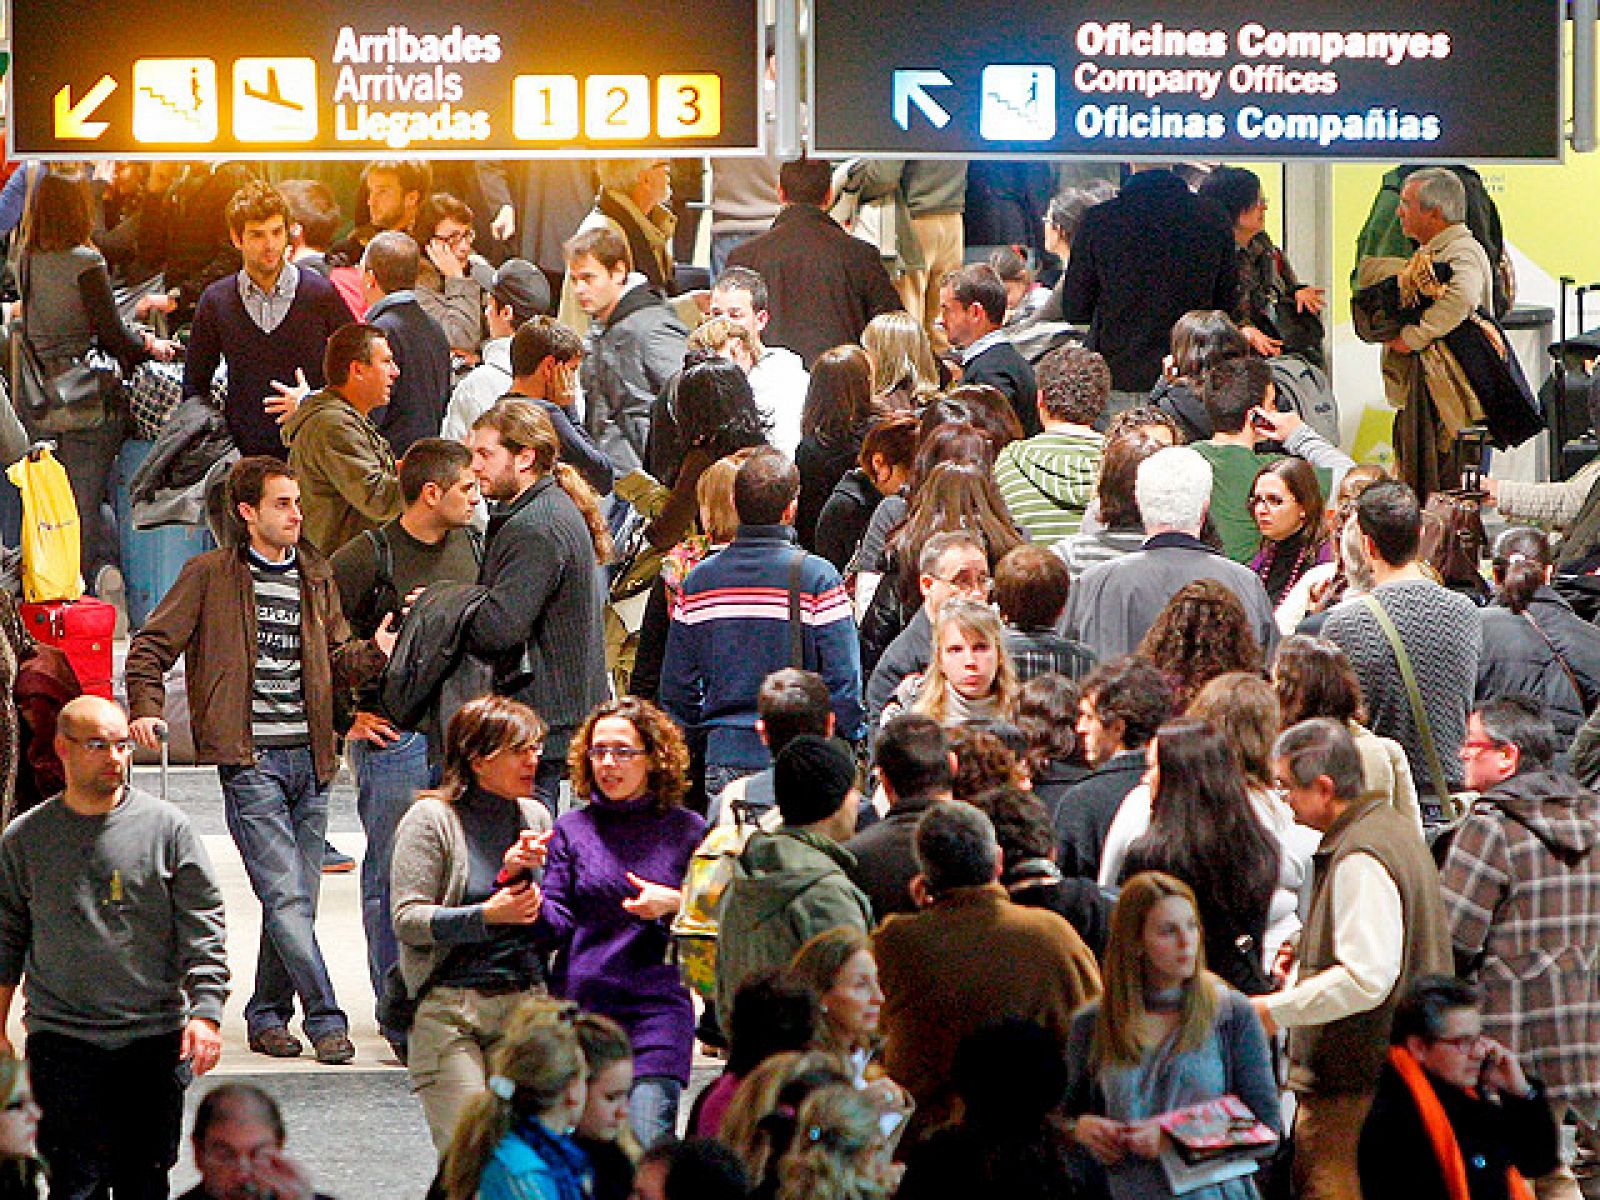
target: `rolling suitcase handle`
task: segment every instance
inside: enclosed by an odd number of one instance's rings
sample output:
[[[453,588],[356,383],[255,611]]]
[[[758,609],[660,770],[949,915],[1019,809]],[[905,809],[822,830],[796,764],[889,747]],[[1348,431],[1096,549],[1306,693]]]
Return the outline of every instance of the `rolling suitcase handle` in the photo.
[[[164,721],[160,721],[157,726],[156,733],[160,749],[160,794],[163,802],[169,802],[169,770],[170,730],[168,724]]]

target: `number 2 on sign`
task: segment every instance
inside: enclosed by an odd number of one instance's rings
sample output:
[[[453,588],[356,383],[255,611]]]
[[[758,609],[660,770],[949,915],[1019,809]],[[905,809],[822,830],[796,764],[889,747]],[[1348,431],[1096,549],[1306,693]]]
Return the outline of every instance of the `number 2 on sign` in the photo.
[[[713,137],[719,135],[721,125],[720,76],[713,73],[664,75],[657,80],[658,136],[664,139]]]
[[[594,75],[585,80],[585,132],[591,140],[621,142],[649,138],[651,125],[649,79],[641,75]]]

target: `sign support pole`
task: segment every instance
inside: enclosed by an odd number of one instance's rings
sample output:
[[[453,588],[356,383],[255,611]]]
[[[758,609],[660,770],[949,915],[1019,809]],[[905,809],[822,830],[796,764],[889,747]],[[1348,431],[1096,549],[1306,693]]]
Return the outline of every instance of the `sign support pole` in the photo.
[[[780,160],[787,161],[799,156],[803,148],[801,87],[804,62],[800,32],[800,0],[775,0],[775,48],[776,70],[775,101],[775,144],[772,150]]]
[[[1596,103],[1596,73],[1597,21],[1600,17],[1600,0],[1572,0],[1572,16],[1574,27],[1573,50],[1573,118],[1570,142],[1575,151],[1581,153],[1594,152],[1600,144],[1597,134]]]

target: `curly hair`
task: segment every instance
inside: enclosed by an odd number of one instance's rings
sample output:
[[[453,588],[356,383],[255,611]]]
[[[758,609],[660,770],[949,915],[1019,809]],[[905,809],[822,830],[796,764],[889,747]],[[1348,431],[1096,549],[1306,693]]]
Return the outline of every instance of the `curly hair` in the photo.
[[[952,799],[969,802],[982,793],[1001,787],[1023,787],[1028,781],[1027,773],[1015,754],[997,734],[962,724],[949,731],[950,746],[957,759],[957,770],[951,785]]]
[[[815,1091],[799,1109],[795,1141],[781,1164],[779,1200],[875,1200],[888,1194],[883,1184],[862,1169],[862,1160],[883,1140],[880,1128],[881,1109],[867,1094],[849,1086],[834,1085]]]
[[[600,720],[613,717],[628,720],[639,734],[651,762],[647,786],[661,812],[681,805],[688,788],[689,752],[680,728],[661,710],[649,701],[632,695],[601,703],[585,719],[574,736],[568,751],[568,764],[574,794],[581,797],[591,796],[597,789],[588,757],[594,728]]]
[[[1272,680],[1281,708],[1281,725],[1286,729],[1310,719],[1322,717],[1345,723],[1365,723],[1366,715],[1359,679],[1343,649],[1331,642],[1297,634],[1287,638],[1280,644],[1272,673]]]
[[[1235,671],[1261,673],[1263,654],[1241,602],[1228,587],[1214,580],[1199,580],[1183,587],[1172,597],[1138,647],[1137,654],[1170,676],[1178,696],[1178,710],[1182,710],[1205,683],[1220,675]]]

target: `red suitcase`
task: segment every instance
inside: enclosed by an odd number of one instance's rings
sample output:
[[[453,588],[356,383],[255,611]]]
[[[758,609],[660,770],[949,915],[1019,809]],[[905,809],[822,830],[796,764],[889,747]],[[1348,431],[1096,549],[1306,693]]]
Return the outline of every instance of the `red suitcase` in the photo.
[[[116,611],[113,605],[93,597],[84,597],[72,602],[24,603],[19,607],[25,626],[37,641],[58,647],[66,654],[85,693],[112,699],[113,656],[112,651]]]

